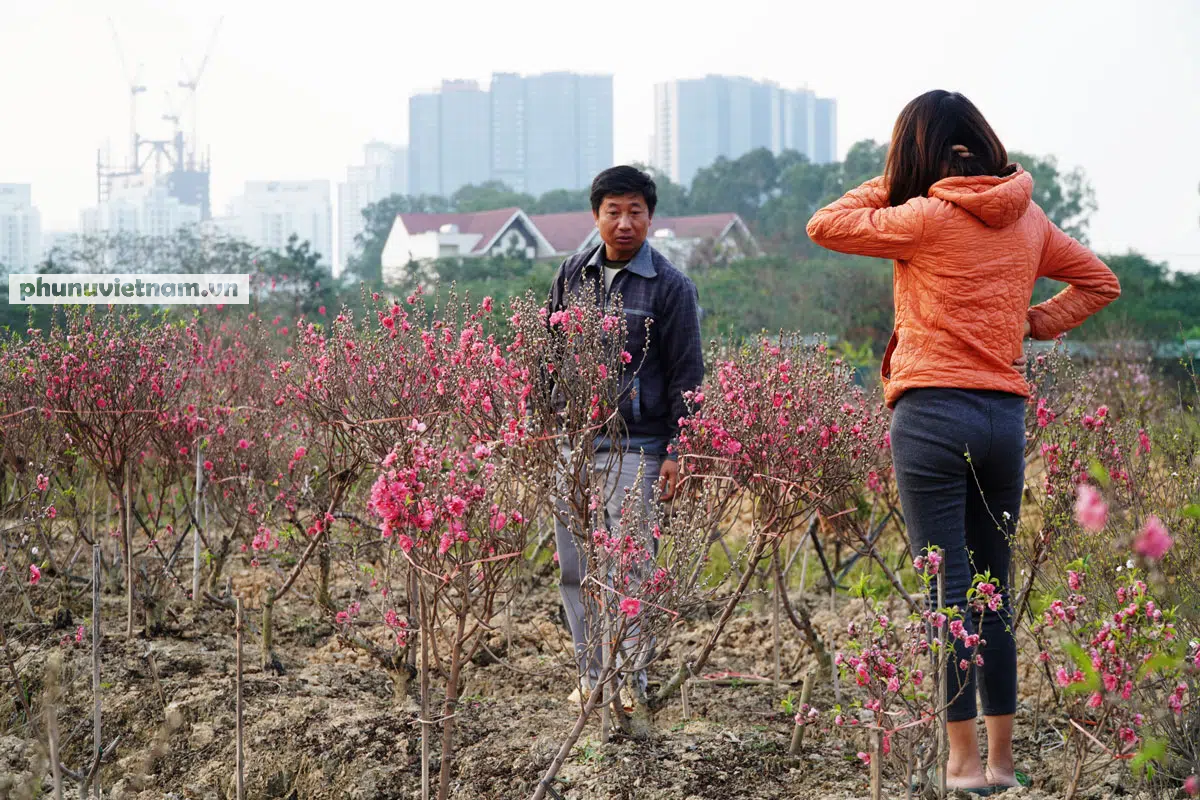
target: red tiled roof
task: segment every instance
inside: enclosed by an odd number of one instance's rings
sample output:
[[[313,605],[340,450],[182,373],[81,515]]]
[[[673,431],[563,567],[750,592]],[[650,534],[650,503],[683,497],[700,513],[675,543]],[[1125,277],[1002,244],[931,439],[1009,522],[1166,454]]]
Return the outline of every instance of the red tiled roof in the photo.
[[[591,211],[579,211],[537,215],[531,217],[532,222],[552,246],[556,253],[572,253],[581,246],[595,227],[595,221]]]
[[[531,216],[531,220],[559,254],[572,252],[579,248],[588,237],[595,226],[594,217],[590,211],[579,211]],[[719,237],[737,217],[735,213],[727,212],[703,215],[674,217],[657,217],[653,219],[649,234],[653,238],[655,231],[666,229],[673,231],[676,238],[685,239],[709,239]]]
[[[674,217],[657,217],[653,219],[649,236],[654,237],[655,231],[666,229],[673,231],[676,238],[687,239],[710,239],[720,236],[725,230],[738,216],[734,213],[728,212],[694,216]]]
[[[450,224],[457,225],[461,234],[476,234],[481,237],[474,250],[484,247],[498,233],[502,227],[519,209],[513,206],[512,208],[474,213],[444,213],[440,214],[418,213],[399,214],[398,218],[403,224],[409,235],[419,234],[438,231],[444,225]]]

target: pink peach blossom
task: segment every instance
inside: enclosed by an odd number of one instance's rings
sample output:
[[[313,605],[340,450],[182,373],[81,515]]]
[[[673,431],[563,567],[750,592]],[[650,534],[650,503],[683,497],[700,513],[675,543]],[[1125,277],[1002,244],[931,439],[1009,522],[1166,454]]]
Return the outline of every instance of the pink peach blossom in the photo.
[[[1134,542],[1133,548],[1135,552],[1151,560],[1160,560],[1173,545],[1173,539],[1161,522],[1155,515],[1150,515]]]
[[[1100,493],[1088,484],[1081,484],[1077,490],[1077,499],[1074,509],[1077,522],[1085,528],[1094,532],[1102,530],[1107,523],[1108,507]]]

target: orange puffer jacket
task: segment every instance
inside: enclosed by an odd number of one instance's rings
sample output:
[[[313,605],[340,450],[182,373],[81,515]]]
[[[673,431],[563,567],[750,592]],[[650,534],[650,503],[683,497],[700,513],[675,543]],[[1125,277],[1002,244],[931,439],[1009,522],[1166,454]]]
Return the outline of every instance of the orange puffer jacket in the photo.
[[[899,207],[889,207],[884,178],[874,178],[816,213],[808,223],[807,233],[814,242],[838,252],[894,259],[895,330],[884,356],[881,369],[889,408],[910,388],[927,387],[997,390],[1028,396],[1029,388],[1022,371],[1013,366],[1022,353],[1025,321],[1029,322],[1033,339],[1048,340],[1075,327],[1121,294],[1117,276],[1087,248],[1058,229],[1032,200],[1033,177],[1018,167],[1009,176],[950,177],[933,184],[927,197],[914,198]],[[1030,308],[1034,282],[1042,276],[1070,284],[1052,299]]]

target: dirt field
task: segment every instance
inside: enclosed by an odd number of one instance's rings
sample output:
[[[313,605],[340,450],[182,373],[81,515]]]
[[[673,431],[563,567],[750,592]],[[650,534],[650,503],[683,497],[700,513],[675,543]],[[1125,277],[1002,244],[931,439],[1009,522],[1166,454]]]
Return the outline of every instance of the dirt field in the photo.
[[[259,670],[257,641],[248,635],[245,653],[246,798],[383,800],[420,797],[420,727],[416,702],[396,703],[389,678],[362,655],[339,647],[331,625],[314,617],[307,603],[278,610],[277,647],[286,672],[281,676]],[[601,747],[598,724],[591,723],[560,774],[559,795],[570,800],[688,800],[867,797],[867,772],[854,755],[864,744],[835,730],[809,731],[801,757],[787,756],[792,723],[779,704],[786,691],[745,681],[739,685],[694,684],[690,689],[692,719],[684,719],[678,700],[656,717],[654,733],[646,740],[616,739]],[[234,642],[231,615],[209,607],[195,623],[186,609],[173,631],[152,640],[126,640],[115,631],[104,639],[102,681],[105,740],[121,737],[113,759],[104,769],[105,796],[120,800],[232,798],[235,757]],[[465,668],[452,796],[463,800],[527,798],[573,722],[572,675],[561,656],[570,643],[558,621],[557,592],[550,586],[535,590],[508,636],[498,633],[492,642],[509,664],[470,664]],[[35,698],[41,694],[42,661],[53,647],[64,650],[65,699],[59,712],[64,764],[77,769],[91,745],[90,655],[87,648],[59,643],[67,632],[18,622],[12,646],[16,667]],[[774,662],[769,612],[749,602],[730,624],[706,672],[771,676]],[[1009,791],[1007,798],[1057,797],[1063,769],[1055,760],[1054,734],[1043,715],[1040,736],[1033,736],[1034,696],[1027,696],[1018,714],[1019,764],[1035,778],[1035,788]],[[38,780],[48,780],[45,759],[31,742],[10,733],[0,737],[0,799],[38,797]],[[664,680],[683,648],[699,642],[711,622],[691,619],[675,633],[651,679]],[[809,663],[798,636],[785,626],[781,658],[785,680],[800,676]],[[854,609],[845,601],[832,613],[824,600],[814,619],[827,637],[843,630]],[[1084,793],[1087,799],[1127,794],[1115,769],[1110,780]],[[106,619],[123,619],[121,598],[105,595]],[[813,695],[818,707],[833,705],[832,686],[823,684]],[[902,799],[907,788],[890,782],[885,795]],[[9,720],[15,714],[10,692],[0,706]],[[1037,689],[1026,664],[1026,688]],[[68,779],[67,796],[79,795]]]

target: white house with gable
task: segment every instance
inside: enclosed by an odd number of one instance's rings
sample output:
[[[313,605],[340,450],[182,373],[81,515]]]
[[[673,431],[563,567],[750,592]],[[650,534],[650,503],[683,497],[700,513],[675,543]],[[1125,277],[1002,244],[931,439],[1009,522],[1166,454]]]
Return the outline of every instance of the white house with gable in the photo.
[[[381,258],[382,276],[385,283],[399,282],[410,263],[431,261],[442,258],[470,258],[513,255],[531,259],[554,256],[555,250],[523,211],[517,207],[486,212],[433,214],[420,213],[398,214],[384,247]]]

